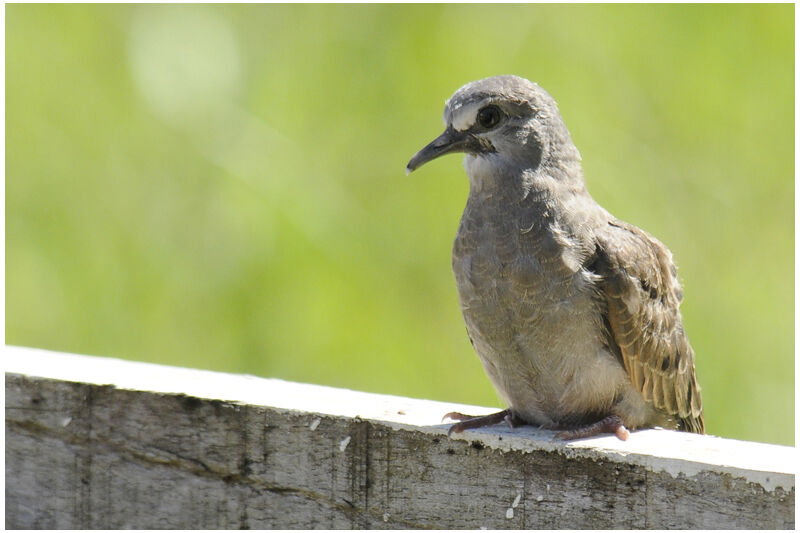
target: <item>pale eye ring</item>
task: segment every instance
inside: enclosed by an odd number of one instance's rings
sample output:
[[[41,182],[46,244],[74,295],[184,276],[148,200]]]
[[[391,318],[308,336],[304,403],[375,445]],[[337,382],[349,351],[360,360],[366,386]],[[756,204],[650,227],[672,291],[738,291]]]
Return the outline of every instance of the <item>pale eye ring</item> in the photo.
[[[477,117],[477,122],[482,128],[487,129],[493,128],[495,126],[499,123],[502,116],[500,109],[495,105],[488,105],[479,110]]]

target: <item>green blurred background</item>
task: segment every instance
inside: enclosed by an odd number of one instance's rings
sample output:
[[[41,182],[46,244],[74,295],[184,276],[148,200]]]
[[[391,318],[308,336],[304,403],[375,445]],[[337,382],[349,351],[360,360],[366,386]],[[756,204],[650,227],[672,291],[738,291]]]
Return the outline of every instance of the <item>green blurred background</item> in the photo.
[[[684,320],[695,349],[709,432],[727,437],[794,444],[794,233],[794,5],[566,5],[238,6],[6,5],[6,343],[259,375],[407,396],[486,405],[500,405],[466,337],[450,268],[450,250],[468,188],[458,155],[441,159],[406,178],[403,168],[412,154],[440,132],[443,103],[464,82],[496,74],[514,73],[537,81],[555,97],[582,156],[589,188],[597,200],[618,217],[646,229],[672,248],[685,287]]]

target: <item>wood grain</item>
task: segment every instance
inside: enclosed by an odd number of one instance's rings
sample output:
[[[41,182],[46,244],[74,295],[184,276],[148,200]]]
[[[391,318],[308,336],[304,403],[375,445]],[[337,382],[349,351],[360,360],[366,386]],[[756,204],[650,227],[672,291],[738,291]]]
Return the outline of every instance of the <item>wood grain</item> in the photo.
[[[792,448],[654,430],[633,433],[627,444],[604,438],[569,444],[552,441],[552,433],[528,428],[490,428],[448,440],[445,425],[415,423],[420,417],[439,418],[451,405],[297,384],[113,360],[12,348],[6,352],[6,526],[10,528],[180,528],[184,529],[287,528],[333,529],[338,528],[471,528],[510,529],[615,528],[794,529],[794,473],[789,463],[781,469],[745,464],[760,451],[781,463],[795,456]],[[238,383],[241,397],[252,388],[263,390],[264,406],[229,397],[205,397],[194,389],[207,376],[210,383]],[[678,434],[697,461],[632,447],[673,439]],[[742,464],[736,464],[726,446],[742,448]],[[165,376],[171,379],[169,386],[144,387],[147,381],[166,383]],[[280,390],[281,401],[269,402],[274,390]],[[708,462],[707,457],[723,457],[721,463]],[[349,409],[367,416],[346,415]],[[54,358],[66,363],[59,370]],[[348,397],[353,405],[339,405]],[[302,409],[286,408],[296,402]],[[84,373],[87,381],[74,379]]]

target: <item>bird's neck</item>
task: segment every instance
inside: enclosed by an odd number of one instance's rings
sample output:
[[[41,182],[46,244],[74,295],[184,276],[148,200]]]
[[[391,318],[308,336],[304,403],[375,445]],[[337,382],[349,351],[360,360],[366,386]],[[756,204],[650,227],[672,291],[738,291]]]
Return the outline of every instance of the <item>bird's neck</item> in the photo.
[[[515,202],[534,201],[538,198],[543,200],[588,195],[585,185],[579,158],[575,157],[554,159],[544,158],[534,165],[527,165],[523,162],[505,160],[493,154],[479,156],[467,155],[464,160],[464,166],[470,182],[470,195],[490,197],[496,200]]]

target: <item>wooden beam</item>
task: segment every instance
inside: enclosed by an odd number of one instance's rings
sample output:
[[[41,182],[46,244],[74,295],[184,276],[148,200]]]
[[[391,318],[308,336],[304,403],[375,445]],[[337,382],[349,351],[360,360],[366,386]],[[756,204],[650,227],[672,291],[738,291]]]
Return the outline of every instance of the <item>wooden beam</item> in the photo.
[[[365,393],[314,385],[5,346],[6,396],[6,526],[10,528],[484,528],[705,528],[794,529],[794,448],[659,430],[635,431],[626,443],[610,436],[567,443],[553,440],[553,432],[527,427],[513,429],[503,426],[470,431],[449,439],[440,416],[454,410],[484,415],[492,409]]]

